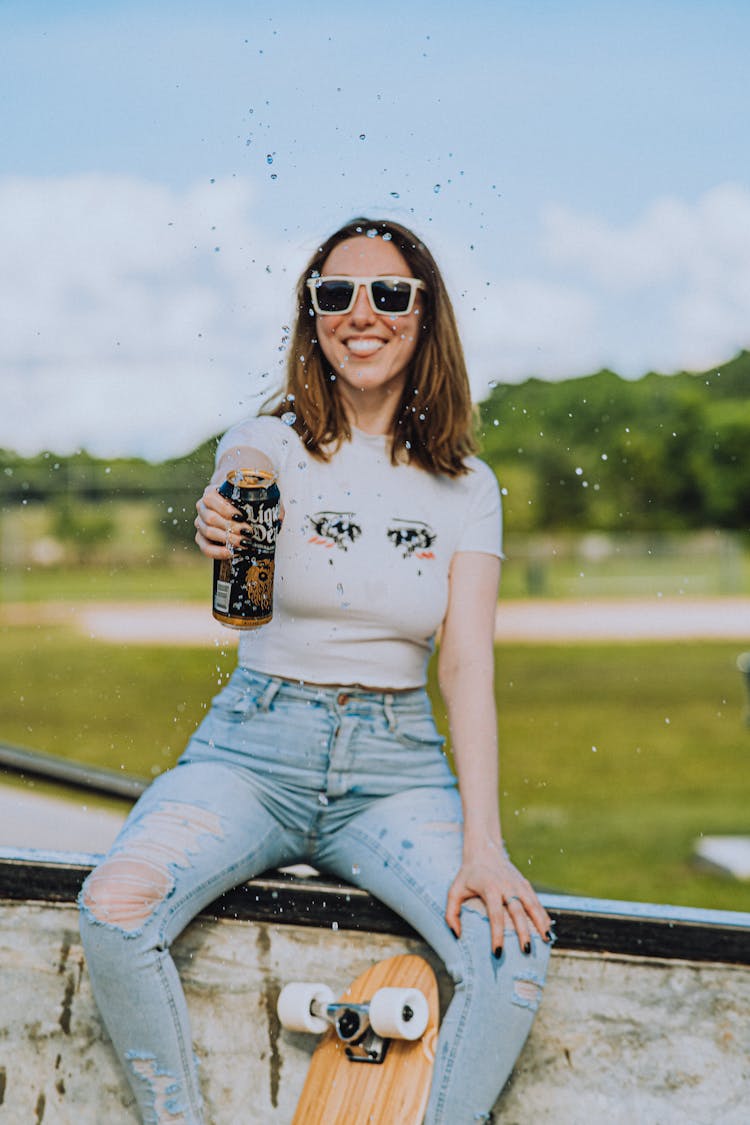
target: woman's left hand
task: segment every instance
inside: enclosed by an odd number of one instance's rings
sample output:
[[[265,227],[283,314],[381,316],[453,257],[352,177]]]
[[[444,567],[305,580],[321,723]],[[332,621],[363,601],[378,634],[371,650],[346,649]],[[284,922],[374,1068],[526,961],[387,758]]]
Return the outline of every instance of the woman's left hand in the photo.
[[[497,957],[502,949],[506,925],[511,924],[515,929],[523,953],[531,952],[531,938],[533,929],[548,943],[551,939],[551,920],[528,880],[518,871],[499,846],[491,845],[475,856],[466,856],[449,892],[445,917],[447,923],[456,936],[460,938],[461,928],[460,914],[462,905],[473,899],[480,899],[490,921],[492,949]]]

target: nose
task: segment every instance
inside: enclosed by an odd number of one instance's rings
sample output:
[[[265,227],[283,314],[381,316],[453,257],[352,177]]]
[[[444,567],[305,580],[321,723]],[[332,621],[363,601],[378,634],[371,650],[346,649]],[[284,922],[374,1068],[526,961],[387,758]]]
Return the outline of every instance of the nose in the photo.
[[[365,286],[361,284],[358,288],[354,304],[350,312],[350,317],[356,321],[364,321],[368,322],[372,319],[374,315]]]

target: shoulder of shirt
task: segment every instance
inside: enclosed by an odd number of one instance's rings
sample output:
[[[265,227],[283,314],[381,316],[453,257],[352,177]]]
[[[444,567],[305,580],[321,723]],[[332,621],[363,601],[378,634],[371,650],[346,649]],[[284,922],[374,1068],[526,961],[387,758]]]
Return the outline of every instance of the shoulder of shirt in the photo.
[[[468,475],[460,479],[468,480],[471,486],[498,487],[496,474],[489,464],[479,458],[474,456],[469,456],[465,462],[470,471]]]

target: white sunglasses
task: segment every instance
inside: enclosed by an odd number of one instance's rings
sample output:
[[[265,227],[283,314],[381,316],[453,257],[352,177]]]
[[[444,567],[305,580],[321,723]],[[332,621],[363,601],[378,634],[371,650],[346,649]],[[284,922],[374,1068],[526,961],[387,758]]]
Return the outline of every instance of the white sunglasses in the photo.
[[[306,284],[310,292],[314,311],[320,315],[341,315],[349,313],[354,306],[360,287],[365,288],[371,308],[375,313],[395,317],[409,314],[412,310],[418,290],[426,288],[424,283],[418,279],[407,277],[358,277],[329,275],[308,279]]]

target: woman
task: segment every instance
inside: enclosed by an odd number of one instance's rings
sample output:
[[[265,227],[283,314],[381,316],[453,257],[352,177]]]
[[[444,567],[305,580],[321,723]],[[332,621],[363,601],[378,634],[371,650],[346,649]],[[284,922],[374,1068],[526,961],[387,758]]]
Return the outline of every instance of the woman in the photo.
[[[234,427],[218,445],[216,474],[197,505],[196,541],[207,557],[227,558],[249,531],[216,488],[232,468],[270,469],[278,479],[285,515],[277,546],[274,620],[241,635],[237,669],[173,770],[159,777],[139,801],[112,850],[82,888],[82,934],[97,1001],[147,1121],[203,1121],[183,995],[168,946],[192,917],[218,894],[266,869],[303,860],[366,888],[407,919],[438,952],[456,985],[442,1023],[426,1123],[453,1125],[486,1120],[529,1031],[545,975],[551,941],[549,916],[505,852],[499,822],[493,633],[501,554],[500,502],[494,475],[474,457],[468,380],[452,309],[437,265],[419,238],[397,223],[359,219],[338,230],[314,254],[299,283],[284,399],[273,414]],[[439,684],[446,705],[459,786],[445,759],[424,686],[428,659],[439,628]]]

